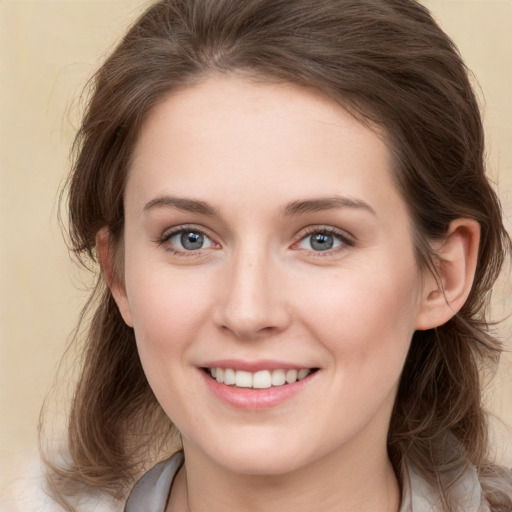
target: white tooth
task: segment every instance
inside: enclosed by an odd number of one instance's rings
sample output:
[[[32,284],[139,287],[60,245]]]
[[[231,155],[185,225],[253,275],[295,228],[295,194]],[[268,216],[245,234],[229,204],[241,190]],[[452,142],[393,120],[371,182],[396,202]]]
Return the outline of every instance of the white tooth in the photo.
[[[309,369],[301,369],[300,371],[299,369],[297,376],[297,380],[299,380],[299,381],[303,379],[307,376],[309,375],[310,371]]]
[[[225,382],[224,381],[224,370],[221,368],[216,368],[215,372],[216,380],[221,383]]]
[[[212,377],[215,378],[216,374],[216,369],[214,368],[210,368],[209,370]]]
[[[241,371],[239,370],[235,372],[235,383],[237,387],[244,387],[248,388],[252,387],[252,373],[245,371]]]
[[[253,382],[252,387],[255,388],[260,389],[271,388],[271,376],[269,370],[259,371],[254,373],[253,378]]]
[[[235,384],[235,372],[233,369],[227,368],[224,371],[224,384],[228,385],[232,385]]]
[[[293,369],[291,369],[286,372],[286,382],[290,384],[296,382],[297,380],[297,370]]]
[[[279,370],[274,370],[271,375],[271,384],[274,386],[280,386],[285,384],[286,380],[285,371],[281,369],[277,369]]]

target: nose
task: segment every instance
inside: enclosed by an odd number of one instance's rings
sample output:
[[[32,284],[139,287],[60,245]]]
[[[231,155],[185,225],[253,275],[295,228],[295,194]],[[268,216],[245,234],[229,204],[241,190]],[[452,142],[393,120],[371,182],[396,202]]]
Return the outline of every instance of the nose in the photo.
[[[215,322],[220,328],[232,334],[240,340],[250,340],[273,335],[286,329],[290,322],[290,309],[287,302],[283,274],[276,263],[272,258],[253,250],[235,255],[230,265],[226,268],[223,281],[216,306]]]

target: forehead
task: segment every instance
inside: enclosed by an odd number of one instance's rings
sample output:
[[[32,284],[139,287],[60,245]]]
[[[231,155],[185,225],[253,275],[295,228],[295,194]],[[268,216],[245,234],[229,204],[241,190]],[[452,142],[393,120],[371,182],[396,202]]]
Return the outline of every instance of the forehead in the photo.
[[[286,202],[295,197],[329,195],[365,196],[364,201],[401,203],[391,177],[391,156],[385,141],[380,133],[364,125],[340,106],[321,95],[293,84],[257,83],[236,76],[212,77],[199,84],[170,94],[150,112],[142,128],[135,148],[126,191],[141,205],[159,193],[185,194],[204,197],[214,202],[221,202],[253,199],[256,206],[266,204],[271,198],[278,202]]]

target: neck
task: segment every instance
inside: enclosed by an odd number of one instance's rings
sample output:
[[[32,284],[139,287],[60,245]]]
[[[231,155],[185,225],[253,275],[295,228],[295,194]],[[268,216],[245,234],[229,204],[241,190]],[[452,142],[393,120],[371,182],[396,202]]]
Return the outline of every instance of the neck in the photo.
[[[330,453],[305,466],[285,474],[267,476],[237,474],[217,465],[206,457],[185,448],[186,463],[175,479],[167,512],[230,512],[234,510],[243,510],[249,512],[266,512],[271,509],[283,512],[309,512],[316,509],[325,512],[397,512],[399,508],[400,496],[398,483],[385,448],[377,452],[374,448],[350,453]]]

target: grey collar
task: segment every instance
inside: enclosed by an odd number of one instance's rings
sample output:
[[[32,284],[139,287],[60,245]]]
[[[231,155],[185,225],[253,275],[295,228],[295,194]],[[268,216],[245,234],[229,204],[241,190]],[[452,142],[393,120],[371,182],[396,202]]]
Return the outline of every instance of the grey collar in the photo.
[[[184,461],[183,451],[179,451],[170,458],[159,463],[141,477],[134,487],[125,505],[124,512],[165,512],[173,481]],[[412,464],[406,464],[403,471],[402,502],[399,512],[443,512],[442,504],[438,493],[420,474]],[[490,508],[482,501],[481,490],[476,469],[471,465],[464,474],[449,490],[449,496],[458,507],[456,512],[488,512]]]

